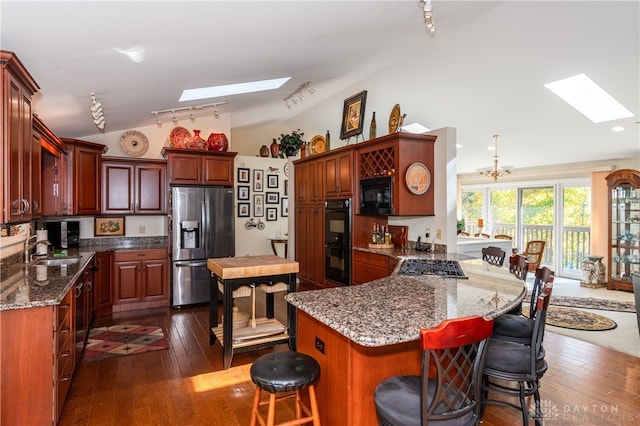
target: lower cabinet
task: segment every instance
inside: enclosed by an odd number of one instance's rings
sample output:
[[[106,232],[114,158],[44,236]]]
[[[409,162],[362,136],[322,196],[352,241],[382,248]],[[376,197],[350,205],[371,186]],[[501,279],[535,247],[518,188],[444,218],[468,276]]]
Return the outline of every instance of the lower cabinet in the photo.
[[[2,376],[0,392],[0,425],[46,425],[57,424],[70,386],[75,364],[75,336],[73,320],[73,314],[75,307],[75,286],[72,286],[59,305],[37,307],[4,311],[0,311],[0,360],[2,368]]]
[[[113,295],[111,283],[114,251],[106,251],[104,252],[97,252],[94,258],[94,280],[93,291],[94,315],[98,317],[111,314],[113,302]]]
[[[398,264],[397,260],[388,256],[380,254],[365,252],[358,250],[354,250],[352,254],[353,258],[352,284],[355,285],[364,283],[389,276]]]
[[[298,278],[312,282],[322,287],[325,285],[324,250],[323,226],[320,225],[324,223],[324,207],[320,204],[316,203],[314,204],[302,204],[296,207],[295,214],[295,235],[296,259],[299,264],[299,268]]]
[[[169,306],[168,275],[168,255],[166,249],[153,249],[149,250],[136,250],[118,251],[114,253],[113,280],[114,300],[113,312],[147,308]]]

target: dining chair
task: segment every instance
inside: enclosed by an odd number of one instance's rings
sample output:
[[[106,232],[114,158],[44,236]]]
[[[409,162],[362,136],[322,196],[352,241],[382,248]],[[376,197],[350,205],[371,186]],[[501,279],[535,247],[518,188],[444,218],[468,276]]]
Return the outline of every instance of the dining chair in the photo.
[[[497,266],[503,266],[506,253],[505,251],[498,247],[492,246],[482,247],[482,259],[490,264]]]
[[[540,294],[544,291],[549,291],[552,287],[554,279],[554,272],[546,267],[536,269],[534,283],[531,292],[531,296],[528,317],[521,314],[515,314],[507,313],[499,316],[494,319],[494,326],[492,338],[507,340],[527,345],[530,341],[534,326],[537,306],[537,300]]]
[[[490,235],[485,233],[477,233],[473,235],[475,236],[473,237],[489,238],[490,238]]]
[[[473,425],[479,422],[479,401],[485,352],[493,327],[493,320],[475,316],[445,320],[438,327],[420,330],[420,347],[422,351],[422,364],[421,375],[394,376],[383,381],[375,388],[374,397],[379,424],[383,426],[424,426],[431,422],[444,425]]]
[[[521,254],[526,257],[529,262],[529,271],[535,271],[538,267],[542,261],[546,242],[542,240],[531,240],[526,243],[525,251]]]
[[[513,274],[518,278],[525,281],[529,270],[529,263],[528,259],[524,256],[519,254],[516,254],[509,257],[509,271]]]
[[[497,239],[513,240],[512,236],[505,234],[497,234],[492,238]]]
[[[487,346],[487,350],[482,383],[482,394],[480,404],[480,420],[488,404],[492,404],[511,407],[521,411],[523,424],[528,425],[530,414],[527,408],[527,399],[533,396],[535,409],[531,415],[538,426],[542,417],[539,391],[540,387],[540,380],[548,369],[548,364],[544,359],[543,340],[547,311],[551,295],[551,288],[548,292],[544,291],[538,296],[533,332],[527,345],[500,339],[491,339]],[[518,404],[512,401],[513,397],[518,399]]]
[[[459,236],[467,236],[471,235],[469,233],[465,231],[462,231],[457,234]]]

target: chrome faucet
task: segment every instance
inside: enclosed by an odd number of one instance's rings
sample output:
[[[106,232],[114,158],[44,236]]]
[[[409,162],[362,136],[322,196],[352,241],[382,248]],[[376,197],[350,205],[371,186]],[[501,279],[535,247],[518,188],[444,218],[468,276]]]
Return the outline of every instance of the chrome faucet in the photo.
[[[31,260],[31,250],[36,246],[37,242],[29,243],[33,240],[37,239],[37,234],[34,234],[26,239],[24,243],[24,263],[29,263]]]

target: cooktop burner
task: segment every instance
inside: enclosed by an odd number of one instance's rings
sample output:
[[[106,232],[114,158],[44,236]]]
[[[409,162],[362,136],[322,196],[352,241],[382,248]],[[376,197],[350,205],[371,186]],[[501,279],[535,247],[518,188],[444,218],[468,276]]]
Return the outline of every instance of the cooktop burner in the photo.
[[[460,266],[458,261],[454,260],[429,259],[421,258],[416,258],[414,259],[408,259],[404,260],[400,268],[399,273],[401,275],[408,275],[419,276],[426,275],[443,278],[449,278],[468,279]]]

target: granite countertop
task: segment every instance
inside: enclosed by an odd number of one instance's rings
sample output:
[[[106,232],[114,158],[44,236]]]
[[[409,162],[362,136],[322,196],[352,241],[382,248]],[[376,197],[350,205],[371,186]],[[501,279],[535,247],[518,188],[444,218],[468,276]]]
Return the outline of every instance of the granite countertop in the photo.
[[[63,256],[53,256],[53,252],[45,257],[34,257],[32,262],[25,264],[22,260],[23,253],[4,260],[0,266],[0,311],[55,305],[59,303],[97,252],[147,249],[158,248],[167,248],[167,239],[163,237],[148,237],[146,238],[109,238],[92,240],[87,242],[81,240],[81,247],[54,251]],[[65,266],[46,266],[37,264],[41,259],[68,258],[79,258],[78,262]]]
[[[1,284],[0,297],[0,311],[55,305],[59,303],[80,276],[84,268],[89,264],[95,253],[91,252],[81,252],[77,249],[68,251],[67,256],[55,257],[55,259],[73,258],[79,258],[78,262],[64,266],[55,266],[37,265],[44,258],[36,258],[28,264],[17,262],[3,266],[0,270],[0,280]],[[46,259],[54,259],[51,255]]]
[[[527,291],[525,283],[509,273],[507,268],[491,266],[479,259],[465,259],[454,254],[418,255],[398,253],[389,248],[389,255],[402,259],[409,257],[427,257],[458,260],[468,279],[458,279],[397,275],[401,262],[391,276],[360,285],[290,293],[285,298],[289,303],[358,344],[370,347],[383,346],[418,340],[420,328],[433,328],[446,319],[476,315],[493,318],[511,309],[522,301]]]

